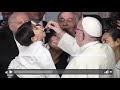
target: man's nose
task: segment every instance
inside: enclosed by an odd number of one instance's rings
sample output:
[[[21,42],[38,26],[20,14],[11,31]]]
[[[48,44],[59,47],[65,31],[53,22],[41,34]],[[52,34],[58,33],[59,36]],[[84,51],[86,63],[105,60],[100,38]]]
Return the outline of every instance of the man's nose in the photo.
[[[67,25],[67,21],[64,21],[63,25],[65,25],[63,26]]]

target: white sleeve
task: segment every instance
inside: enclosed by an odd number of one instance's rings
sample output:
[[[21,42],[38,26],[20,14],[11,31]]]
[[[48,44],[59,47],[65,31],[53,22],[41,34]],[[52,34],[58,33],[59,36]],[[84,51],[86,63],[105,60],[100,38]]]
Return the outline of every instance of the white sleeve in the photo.
[[[17,57],[13,60],[12,61],[9,66],[8,69],[56,69],[54,64],[52,60],[50,55],[46,54],[43,50],[43,52],[39,53],[39,55],[32,57],[27,59],[27,57]],[[59,78],[59,75],[58,74],[56,75],[57,74],[53,75],[48,75],[50,74],[46,75],[44,73],[39,75],[29,74],[18,74],[16,75],[20,78]],[[25,59],[22,59],[23,58]]]
[[[56,70],[56,68],[51,56],[49,51],[48,50],[44,48],[45,49],[38,53],[40,54],[34,58],[38,59],[37,60],[42,70],[43,69],[52,69]],[[59,78],[59,75],[57,74],[52,75],[46,74],[46,76],[45,74],[46,78]]]
[[[61,39],[58,44],[58,47],[62,49],[62,50],[66,52],[72,56],[78,55],[76,54],[80,52],[80,48],[77,43],[75,39],[76,38],[74,38],[68,34],[66,32],[63,37]]]

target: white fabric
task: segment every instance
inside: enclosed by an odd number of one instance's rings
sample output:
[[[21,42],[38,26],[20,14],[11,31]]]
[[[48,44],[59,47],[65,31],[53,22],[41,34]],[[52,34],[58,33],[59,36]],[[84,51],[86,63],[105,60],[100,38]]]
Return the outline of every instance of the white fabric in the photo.
[[[69,62],[76,56],[78,56],[81,51],[80,52],[80,48],[76,41],[76,39],[70,35],[66,33],[64,35],[60,40],[58,44],[58,47],[62,49],[62,50],[71,55],[68,59],[67,61]]]
[[[115,67],[115,56],[113,50],[106,44],[102,44],[98,42],[93,42],[89,43],[80,48],[81,49],[81,53],[70,61],[70,62],[66,68],[67,69],[114,69]],[[82,74],[77,75],[73,74],[74,75],[68,75],[64,74],[63,73],[62,78],[110,78],[114,76],[112,74],[108,75],[104,74],[105,75],[99,74],[94,74],[96,75],[92,74],[86,74],[82,75]],[[68,47],[69,49],[69,46]]]
[[[120,78],[120,59],[116,65],[115,72],[115,78]]]
[[[56,69],[56,68],[53,61],[51,56],[48,50],[44,47],[42,42],[41,41],[37,41],[39,42],[36,42],[30,45],[29,47],[21,46],[17,47],[19,48],[19,55],[13,60],[12,61],[9,66],[8,69]],[[44,75],[46,74],[40,75],[42,74],[38,75],[22,75],[18,74],[18,77],[21,78],[59,78],[59,77],[58,73],[57,75],[48,75],[50,74],[46,75],[48,74]]]
[[[32,24],[37,25],[38,24],[42,26],[43,28],[43,21],[42,20],[38,23],[33,22],[35,21],[31,21]]]
[[[14,39],[19,50],[19,48],[23,46],[21,45],[20,44],[14,37]]]
[[[80,48],[76,41],[76,39],[70,35],[66,33],[64,35],[60,40],[58,44],[58,47],[61,48],[61,49],[69,54],[74,57],[75,56],[77,56],[80,52]]]
[[[102,33],[102,26],[100,22],[100,21],[93,17],[84,17],[82,21],[82,25],[85,31],[90,35],[94,37],[101,37]]]

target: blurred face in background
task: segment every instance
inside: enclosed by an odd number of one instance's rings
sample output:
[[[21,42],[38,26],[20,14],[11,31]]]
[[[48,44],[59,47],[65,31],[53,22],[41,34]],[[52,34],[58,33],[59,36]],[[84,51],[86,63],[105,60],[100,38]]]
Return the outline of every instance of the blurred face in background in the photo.
[[[72,12],[61,12],[59,16],[58,17],[58,22],[61,28],[62,29],[66,31],[66,32],[74,37],[75,37],[75,33],[76,25],[77,24],[76,21],[75,14]]]
[[[16,33],[17,29],[23,24],[24,24],[24,23],[29,21],[29,18],[27,14],[21,12],[17,12],[13,14],[12,15],[9,19],[9,25],[10,29],[14,32],[12,33]]]
[[[28,15],[30,19],[36,23],[38,23],[42,20],[45,13],[46,12],[27,12]]]
[[[57,37],[56,33],[54,33],[51,37],[48,43],[50,47],[56,50],[62,50],[56,45],[58,45],[60,38]]]

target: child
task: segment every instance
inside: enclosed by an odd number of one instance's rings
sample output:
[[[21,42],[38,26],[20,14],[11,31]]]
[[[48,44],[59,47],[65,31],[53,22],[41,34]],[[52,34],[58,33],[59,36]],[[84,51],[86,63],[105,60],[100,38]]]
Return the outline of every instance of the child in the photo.
[[[115,54],[116,61],[116,65],[114,73],[115,77],[114,75],[115,78],[120,78],[120,31],[118,28],[117,30],[117,26],[116,28],[112,28],[108,30],[103,34],[102,39],[103,43],[107,43],[109,46],[110,44],[110,46],[113,50]]]
[[[31,22],[27,22],[24,24],[19,28],[18,29],[16,33],[15,38],[20,44],[19,51],[19,55],[13,60],[12,61],[9,66],[8,69],[56,69],[53,61],[51,56],[49,52],[43,45],[42,40],[46,35],[41,26],[36,26],[31,23]],[[32,74],[28,75],[22,74],[18,74],[16,75],[20,78],[59,78],[59,75],[57,74],[52,75],[46,74],[42,74],[34,75]]]

